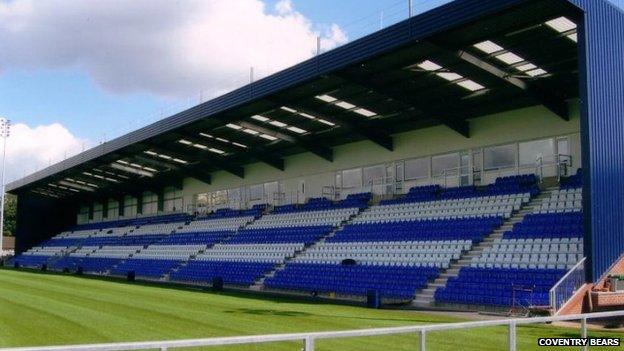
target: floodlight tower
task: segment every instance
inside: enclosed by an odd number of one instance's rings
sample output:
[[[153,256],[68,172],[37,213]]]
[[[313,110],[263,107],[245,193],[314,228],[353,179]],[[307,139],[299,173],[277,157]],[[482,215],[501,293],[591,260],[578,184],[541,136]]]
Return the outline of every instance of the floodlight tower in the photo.
[[[3,144],[2,167],[1,175],[0,180],[1,187],[0,202],[0,259],[3,255],[4,251],[3,247],[4,221],[5,194],[5,166],[6,152],[7,140],[10,134],[11,121],[3,117],[0,121],[0,138],[2,138]]]

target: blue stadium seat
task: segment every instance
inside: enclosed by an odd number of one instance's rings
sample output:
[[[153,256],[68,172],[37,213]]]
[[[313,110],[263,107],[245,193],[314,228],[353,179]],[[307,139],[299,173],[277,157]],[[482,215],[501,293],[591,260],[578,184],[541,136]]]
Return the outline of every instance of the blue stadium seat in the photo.
[[[425,287],[428,281],[435,279],[439,274],[439,269],[430,267],[388,267],[382,266],[348,265],[304,264],[296,263],[287,265],[285,269],[277,272],[275,276],[265,279],[265,285],[269,288],[287,290],[306,291],[312,293],[334,293],[345,295],[365,296],[368,290],[377,290],[381,298],[409,300],[413,299],[416,290]]]
[[[222,278],[225,284],[247,286],[251,285],[274,267],[274,264],[270,263],[246,262],[224,261],[201,261],[195,260],[188,262],[187,266],[180,267],[177,271],[173,271],[170,275],[171,280],[181,282],[204,283],[211,283],[214,278]]]

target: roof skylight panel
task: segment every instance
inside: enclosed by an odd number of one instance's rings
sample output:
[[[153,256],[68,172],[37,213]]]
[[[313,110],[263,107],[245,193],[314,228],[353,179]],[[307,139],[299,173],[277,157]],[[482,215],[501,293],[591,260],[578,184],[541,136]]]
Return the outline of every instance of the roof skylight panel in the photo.
[[[497,59],[509,65],[511,65],[525,61],[525,59],[511,52],[507,52],[502,54],[494,56]]]
[[[277,127],[282,128],[289,126],[285,123],[279,121],[273,120],[268,123],[270,124]]]
[[[530,76],[533,77],[541,76],[547,74],[548,72],[543,69],[539,68],[533,70],[527,71],[525,73]]]
[[[492,54],[496,52],[502,51],[504,50],[502,47],[495,43],[489,40],[488,40],[481,42],[474,45],[476,48],[488,54]]]
[[[225,151],[220,149],[214,148],[209,148],[208,151],[222,155],[226,153]]]
[[[573,30],[577,28],[577,27],[576,23],[575,23],[566,17],[562,16],[546,22],[545,23],[546,25],[561,33]]]
[[[459,86],[472,92],[485,89],[484,86],[455,72],[446,69],[442,66],[430,60],[426,60],[422,62],[415,65],[417,67],[428,72],[434,73],[438,77],[455,84]]]
[[[338,101],[340,102],[336,102],[335,105],[344,109],[351,110],[349,109],[353,109],[357,106],[356,105],[349,103],[345,101]]]
[[[298,113],[298,114],[303,117],[313,120],[319,119],[318,118],[309,114],[301,112]]]
[[[315,97],[318,99],[324,101],[339,107],[346,110],[368,117],[372,117],[379,115],[377,113],[354,104],[343,100],[340,100],[332,96],[328,95],[321,95]],[[314,116],[307,115],[307,116],[303,114],[299,113],[305,117],[309,118]],[[332,122],[325,120],[323,123],[330,125],[336,125],[334,124],[330,124],[325,122]],[[314,117],[318,120],[320,118]]]
[[[545,22],[545,24],[559,33],[563,34],[568,32],[565,36],[569,39],[574,42],[578,42],[578,35],[576,31],[577,27],[576,23],[575,23],[566,17],[562,16],[549,21]]]
[[[454,81],[459,80],[464,78],[463,76],[453,72],[439,72],[441,73],[436,73],[437,76],[451,82]]]
[[[325,124],[331,126],[335,126],[336,124],[334,123],[321,118],[317,117],[305,112],[298,111],[295,109],[291,108],[287,106],[281,106],[280,109],[286,111],[290,113],[297,114],[305,118],[316,121],[320,123]]]
[[[325,124],[329,126],[335,126],[335,123],[328,121],[324,119],[318,118],[317,121],[321,123]]]
[[[297,110],[294,109],[286,106],[281,106],[280,109],[281,109],[288,112],[293,113],[297,113]]]
[[[100,173],[102,173],[117,177],[125,179],[130,179],[129,177],[121,174],[115,173],[109,171],[105,171],[95,168],[94,167],[93,171]],[[96,176],[98,175],[93,175]],[[155,169],[154,171],[156,171]]]
[[[270,119],[264,116],[259,115],[255,115],[250,118],[263,122],[267,122],[266,121],[270,120]]]
[[[443,67],[429,60],[426,60],[416,65],[420,68],[427,71],[437,71],[442,69]]]
[[[548,73],[546,70],[526,60],[526,59],[511,51],[506,49],[499,45],[487,39],[486,41],[475,44],[472,46],[489,55],[493,55],[493,57],[516,70],[524,73],[530,77],[539,77]]]
[[[110,163],[110,167],[130,173],[131,173],[143,176],[153,177],[155,172],[150,171],[129,166],[130,165],[124,165],[117,162]]]
[[[231,123],[226,125],[228,127],[232,129],[236,130],[255,136],[271,141],[279,140],[277,139],[279,138],[248,128],[243,128],[242,126],[235,124]],[[239,143],[232,143],[235,145],[242,147],[247,148],[247,146]]]
[[[259,137],[260,137],[267,140],[273,141],[278,140],[278,138],[267,134],[260,134]]]
[[[202,144],[196,143],[194,144],[190,144],[194,147],[202,150],[208,149],[208,146]]]
[[[291,131],[296,133],[301,134],[307,133],[307,131],[306,130],[293,126],[288,127],[286,128]]]
[[[353,112],[364,116],[367,117],[372,117],[378,114],[375,114],[377,113],[371,111],[364,108],[358,108],[354,110],[353,111]]]
[[[163,154],[148,150],[143,152],[152,156],[156,157],[177,163],[184,164],[188,164],[188,161],[185,160],[178,157],[171,156],[166,154]],[[145,169],[145,166],[141,168]]]
[[[337,98],[333,97],[329,95],[320,95],[315,97],[318,99],[329,103],[331,103],[337,101]]]
[[[243,148],[247,148],[247,145],[229,140],[221,137],[216,137],[210,134],[200,132],[199,135],[210,139],[214,139],[219,141],[223,143],[227,143]]]
[[[457,85],[458,85],[470,91],[477,91],[485,89],[486,88],[482,85],[471,80],[465,80],[457,83]]]
[[[308,131],[298,127],[290,125],[286,123],[277,120],[273,120],[264,116],[259,115],[255,115],[250,118],[272,125],[281,129],[286,129],[290,131],[294,132],[298,134],[303,134],[308,132]],[[300,113],[296,110],[288,107],[282,106],[281,109],[290,113],[298,114]],[[307,115],[315,119],[317,118],[313,116]],[[261,134],[260,131],[256,133]],[[264,138],[270,140],[272,139],[266,138]]]

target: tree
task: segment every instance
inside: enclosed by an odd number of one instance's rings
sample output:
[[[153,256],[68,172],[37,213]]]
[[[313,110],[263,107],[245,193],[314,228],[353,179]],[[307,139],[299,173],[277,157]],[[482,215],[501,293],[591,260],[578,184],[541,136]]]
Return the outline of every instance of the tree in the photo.
[[[17,202],[17,198],[15,195],[7,193],[5,197],[4,220],[4,235],[9,236],[15,236],[16,222]]]

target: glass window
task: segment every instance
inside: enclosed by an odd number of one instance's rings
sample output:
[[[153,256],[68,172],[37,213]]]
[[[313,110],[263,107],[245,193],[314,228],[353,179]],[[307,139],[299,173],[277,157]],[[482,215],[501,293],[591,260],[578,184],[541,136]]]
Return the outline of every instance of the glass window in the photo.
[[[108,206],[107,217],[110,218],[117,218],[119,215],[119,202],[115,200],[109,200],[108,202]]]
[[[207,209],[208,205],[208,194],[206,193],[202,193],[194,195],[194,199],[196,210],[197,212],[201,213],[205,213]]]
[[[508,145],[504,145],[486,148],[483,149],[484,167],[487,171],[488,170],[503,168],[508,168],[515,167],[516,163],[516,152],[514,143]]]
[[[429,156],[424,158],[406,160],[404,166],[405,180],[411,180],[425,178],[429,178],[430,166],[430,160]]]
[[[257,185],[253,185],[249,187],[249,200],[253,201],[260,200],[263,198],[264,192],[264,186],[263,184],[259,184]]]
[[[158,199],[157,194],[150,192],[145,192],[143,195],[142,213],[145,214],[153,214],[157,212],[158,205],[157,203]]]
[[[229,189],[227,192],[228,198],[228,202],[232,203],[236,203],[241,202],[241,189],[239,188],[235,188],[233,189]]]
[[[373,184],[375,181],[378,185],[380,180],[385,177],[385,167],[382,165],[376,166],[364,168],[362,172],[363,184],[368,186]]]
[[[396,181],[400,182],[404,180],[404,163],[402,162],[396,164]]]
[[[96,221],[101,221],[103,218],[103,203],[95,202],[93,205],[94,210],[93,211],[93,220]]]
[[[558,139],[557,140],[557,153],[560,155],[570,155],[568,139],[566,138],[560,138]]]
[[[552,162],[554,153],[554,143],[553,139],[544,139],[546,140],[541,140],[525,142],[519,144],[519,155],[520,166],[536,165],[537,159],[540,158],[545,162]]]
[[[174,187],[166,187],[164,191],[164,200],[170,200],[180,198],[182,197],[182,190],[178,189],[177,189]]]
[[[183,210],[183,206],[182,191],[174,187],[167,187],[164,191],[163,210],[166,212],[178,212]]]
[[[268,199],[272,201],[273,200],[279,198],[279,193],[278,195],[279,190],[279,186],[278,182],[269,182],[264,184],[264,192],[267,196]]]
[[[125,196],[124,199],[124,206],[126,207],[134,205],[138,204],[137,203],[137,198],[136,198],[132,196]]]
[[[432,176],[438,176],[442,175],[446,170],[446,175],[456,175],[459,162],[459,153],[449,154],[436,156],[432,157]]]
[[[362,171],[361,167],[356,169],[346,170],[342,172],[342,187],[346,189],[351,188],[357,188],[362,186]]]

